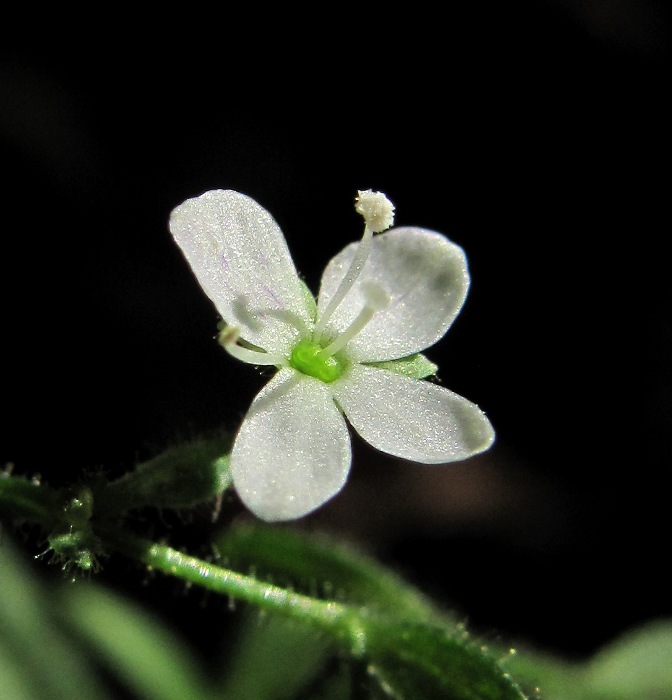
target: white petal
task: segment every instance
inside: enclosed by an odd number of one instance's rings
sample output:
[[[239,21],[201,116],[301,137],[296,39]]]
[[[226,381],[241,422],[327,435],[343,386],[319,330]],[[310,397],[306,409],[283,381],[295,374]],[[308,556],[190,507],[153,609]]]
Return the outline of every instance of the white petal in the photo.
[[[250,197],[230,190],[214,190],[186,201],[172,211],[169,224],[170,231],[181,249],[203,289],[227,323],[240,327],[242,338],[270,352],[286,352],[299,335],[297,328],[305,329],[310,324],[310,317],[297,273],[281,230],[270,214]]]
[[[355,364],[343,378],[334,383],[335,397],[352,425],[365,440],[381,451],[413,461],[430,464],[451,462],[465,459],[486,450],[494,441],[494,430],[484,413],[473,403],[441,386],[428,382],[409,378],[383,369]]]
[[[443,336],[461,309],[469,286],[469,278],[466,258],[462,249],[438,233],[419,228],[408,227],[392,229],[373,238],[370,256],[360,276],[337,309],[326,328],[338,334],[348,327],[365,303],[364,285],[372,282],[382,287],[391,297],[391,305],[378,313],[368,325],[348,345],[349,355],[360,361],[380,361],[403,357],[428,348]],[[322,277],[318,306],[319,311],[324,310],[348,268],[358,244],[351,244],[329,262]]]
[[[247,507],[263,520],[276,521],[298,518],[317,508],[337,493],[346,481],[351,461],[350,438],[345,420],[335,404],[329,387],[321,381],[285,368],[279,372],[255,398],[235,440],[231,456],[231,466],[234,485],[238,494]]]

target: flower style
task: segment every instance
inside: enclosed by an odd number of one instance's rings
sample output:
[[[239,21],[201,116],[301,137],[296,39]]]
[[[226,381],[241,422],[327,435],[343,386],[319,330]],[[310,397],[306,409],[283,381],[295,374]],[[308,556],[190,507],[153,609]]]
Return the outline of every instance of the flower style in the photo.
[[[233,485],[244,504],[263,521],[280,521],[298,518],[318,508],[342,489],[351,465],[350,437],[344,416],[365,441],[385,453],[418,463],[439,464],[462,460],[488,449],[494,438],[494,430],[484,413],[472,402],[425,378],[437,370],[421,353],[444,336],[463,305],[470,281],[464,251],[439,233],[416,227],[390,228],[395,210],[385,195],[369,190],[357,193],[356,208],[366,221],[362,240],[347,246],[329,262],[322,276],[317,302],[299,278],[280,228],[270,214],[250,197],[230,190],[213,190],[184,202],[172,211],[169,228],[200,284],[226,324],[218,339],[231,355],[249,364],[275,366],[278,370],[254,400],[237,433],[231,453]]]

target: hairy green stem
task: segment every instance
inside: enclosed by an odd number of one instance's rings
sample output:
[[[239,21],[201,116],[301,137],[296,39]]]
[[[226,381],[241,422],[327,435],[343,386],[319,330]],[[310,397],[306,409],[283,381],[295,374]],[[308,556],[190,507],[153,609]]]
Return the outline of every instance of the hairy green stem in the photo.
[[[0,474],[0,516],[7,516],[35,521],[50,532],[49,539],[54,551],[81,567],[99,552],[113,549],[156,570],[211,591],[252,605],[260,609],[311,624],[347,646],[355,656],[364,651],[365,636],[362,624],[363,610],[336,602],[316,599],[229,569],[224,568],[164,545],[142,538],[123,530],[116,521],[92,521],[90,509],[85,509],[83,516],[74,506],[81,506],[82,498],[64,498],[64,493],[24,479]],[[88,501],[84,502],[93,508],[93,503]]]
[[[335,637],[339,642],[346,643],[354,655],[360,652],[364,644],[364,633],[358,621],[361,617],[361,611],[337,602],[318,600],[228,569],[215,565],[193,556],[185,554],[166,545],[155,543],[124,532],[110,532],[102,535],[105,542],[124,555],[142,562],[153,569],[217,593],[251,604],[260,609],[309,623]]]

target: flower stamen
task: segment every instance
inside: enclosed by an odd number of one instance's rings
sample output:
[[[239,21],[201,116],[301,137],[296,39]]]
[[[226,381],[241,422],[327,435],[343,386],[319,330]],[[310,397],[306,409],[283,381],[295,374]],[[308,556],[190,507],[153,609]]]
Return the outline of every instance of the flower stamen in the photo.
[[[317,321],[313,334],[313,341],[319,342],[329,320],[338,306],[352,287],[362,271],[370,253],[373,234],[381,232],[392,226],[394,219],[394,206],[383,193],[368,190],[359,192],[355,202],[355,210],[362,215],[365,220],[365,229],[354,256],[346,273],[326,308]]]
[[[319,317],[315,327],[313,337],[318,343],[327,323],[336,309],[352,286],[361,272],[370,252],[373,231],[366,225],[363,236],[358,246],[354,257],[347,272],[325,310]]]
[[[279,355],[275,355],[262,350],[255,350],[238,345],[238,341],[240,338],[240,328],[233,326],[226,326],[220,333],[218,337],[218,341],[228,353],[237,359],[243,362],[256,365],[263,365],[284,366],[288,365],[287,359]]]
[[[325,358],[333,355],[337,352],[345,347],[350,340],[360,333],[366,325],[370,322],[377,312],[378,312],[388,307],[391,300],[389,294],[380,286],[372,282],[362,286],[365,298],[365,305],[358,314],[347,329],[340,334],[318,354],[318,357]]]

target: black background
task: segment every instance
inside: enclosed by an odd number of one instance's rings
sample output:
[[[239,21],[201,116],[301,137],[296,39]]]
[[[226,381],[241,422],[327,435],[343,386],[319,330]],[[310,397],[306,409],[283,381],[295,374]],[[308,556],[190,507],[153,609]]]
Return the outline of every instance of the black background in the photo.
[[[170,237],[166,224],[172,207],[210,188],[230,188],[249,194],[271,212],[285,233],[297,267],[315,291],[328,258],[362,233],[352,202],[358,189],[383,190],[397,206],[397,223],[440,230],[467,250],[473,282],[464,310],[444,340],[429,352],[445,385],[481,405],[498,431],[494,449],[463,464],[434,468],[399,462],[371,451],[356,436],[352,476],[343,493],[296,526],[329,531],[360,544],[485,633],[526,640],[569,655],[585,655],[630,626],[669,612],[667,476],[672,454],[668,235],[669,18],[654,0],[552,1],[458,4],[439,15],[422,8],[328,8],[319,16],[255,9],[148,17],[40,18],[40,32],[26,19],[7,23],[0,72],[0,151],[3,179],[0,309],[2,344],[0,461],[14,463],[14,470],[61,486],[102,465],[113,475],[173,441],[221,426],[236,427],[264,377],[228,357],[214,341],[217,317]],[[138,573],[121,562],[100,574],[135,596],[146,596],[187,633],[202,641],[213,612],[161,582],[147,595]],[[246,517],[233,498],[228,500],[224,517]]]

